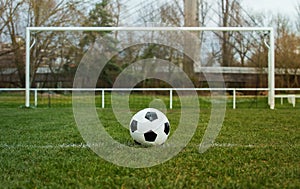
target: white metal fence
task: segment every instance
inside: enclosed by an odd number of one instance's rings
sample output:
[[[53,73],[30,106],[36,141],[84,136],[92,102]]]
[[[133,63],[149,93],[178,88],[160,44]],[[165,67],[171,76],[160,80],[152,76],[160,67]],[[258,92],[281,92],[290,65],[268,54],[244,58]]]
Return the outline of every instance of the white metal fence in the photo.
[[[164,91],[169,93],[168,98],[169,104],[168,108],[171,109],[173,108],[173,101],[174,91],[196,91],[198,92],[203,91],[212,92],[217,91],[221,91],[226,92],[227,97],[232,97],[232,108],[235,109],[237,108],[237,100],[239,93],[248,92],[252,91],[257,93],[260,92],[267,92],[269,88],[81,88],[83,89],[77,88],[30,88],[31,95],[33,95],[34,99],[31,105],[32,106],[38,107],[39,104],[38,93],[44,92],[48,93],[53,92],[66,92],[71,93],[74,91],[82,91],[97,92],[101,94],[101,108],[106,108],[105,99],[105,93],[108,92],[118,91],[120,92],[124,91],[125,92],[139,91],[158,92]],[[297,97],[300,98],[300,88],[275,88],[276,93],[275,98],[280,98],[282,104],[284,98],[288,99],[293,105],[295,107]],[[22,88],[0,88],[0,92],[24,92],[24,105],[25,103],[25,93],[26,89]],[[292,92],[297,93],[299,94],[292,94]],[[233,94],[228,96],[228,93]],[[268,94],[263,94],[267,97]],[[1,95],[0,97],[0,103],[1,101]]]

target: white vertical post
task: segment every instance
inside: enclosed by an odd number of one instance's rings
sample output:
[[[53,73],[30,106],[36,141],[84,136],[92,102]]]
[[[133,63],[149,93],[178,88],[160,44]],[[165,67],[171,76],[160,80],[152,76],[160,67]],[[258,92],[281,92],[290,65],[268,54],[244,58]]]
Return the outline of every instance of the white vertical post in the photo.
[[[34,90],[34,95],[35,103],[35,107],[37,107],[38,101],[37,90]]]
[[[102,108],[105,108],[105,92],[103,88],[102,91]]]
[[[170,99],[169,106],[170,104],[170,109],[172,109],[173,105],[172,101],[173,103],[173,93],[172,95],[173,91],[174,90],[170,89],[170,93],[170,95],[169,93],[170,97],[169,101]]]
[[[233,109],[236,109],[236,89],[233,89]]]
[[[275,46],[274,31],[272,27],[270,30],[270,40],[269,57],[268,65],[269,69],[269,89],[269,101],[270,109],[274,109],[275,107]]]
[[[25,71],[26,71],[25,74],[25,107],[29,107],[30,105],[30,32],[29,28],[26,28],[26,54]]]

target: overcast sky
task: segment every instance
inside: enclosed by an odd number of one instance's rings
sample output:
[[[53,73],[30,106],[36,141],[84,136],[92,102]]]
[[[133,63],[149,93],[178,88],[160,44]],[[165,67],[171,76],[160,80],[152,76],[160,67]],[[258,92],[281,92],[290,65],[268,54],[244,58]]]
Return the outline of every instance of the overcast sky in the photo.
[[[295,8],[300,0],[242,0],[242,4],[248,9],[248,8],[256,10],[261,11],[268,13],[268,12],[277,13],[279,12],[284,14],[288,16],[292,19],[295,17],[296,13],[296,12]]]
[[[289,17],[292,21],[296,21],[296,9],[297,3],[300,3],[300,0],[240,0],[240,1],[243,6],[243,8],[251,13],[256,12],[263,12],[267,14],[270,13],[274,14],[281,13]],[[121,0],[121,2],[127,6],[127,10],[125,12],[121,13],[121,15],[125,21],[126,25],[133,23],[135,23],[137,14],[139,9],[145,6],[149,6],[149,1],[151,5],[154,1],[158,7],[158,3],[163,4],[167,2],[172,3],[174,2],[171,0],[160,0],[162,1],[150,0],[145,1],[139,0]],[[219,0],[208,0],[211,1],[221,1]]]

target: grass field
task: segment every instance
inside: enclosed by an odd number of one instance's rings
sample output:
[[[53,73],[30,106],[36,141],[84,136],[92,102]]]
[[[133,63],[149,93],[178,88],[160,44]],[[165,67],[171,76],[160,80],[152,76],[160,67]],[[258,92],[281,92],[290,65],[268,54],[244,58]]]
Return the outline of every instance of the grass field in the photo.
[[[251,105],[252,101],[245,99],[238,104],[240,108],[232,110],[229,102],[223,126],[214,146],[201,155],[198,151],[198,147],[208,123],[210,115],[209,103],[201,98],[200,102],[203,106],[201,113],[197,131],[190,142],[183,151],[167,162],[150,168],[142,168],[138,169],[119,167],[102,159],[86,146],[76,126],[71,106],[60,107],[53,100],[51,108],[47,108],[47,104],[38,108],[25,109],[15,105],[19,101],[0,98],[0,117],[0,188],[300,188],[300,108],[291,108],[291,105],[278,105],[276,110],[269,110],[262,99],[255,102],[256,106]],[[127,130],[119,126],[110,107],[103,109],[97,109],[99,117],[112,137],[121,142],[129,144],[133,143]],[[176,107],[167,114],[174,132],[180,116],[180,109]],[[134,97],[142,101],[133,102],[137,108],[131,111],[138,111],[145,97]]]

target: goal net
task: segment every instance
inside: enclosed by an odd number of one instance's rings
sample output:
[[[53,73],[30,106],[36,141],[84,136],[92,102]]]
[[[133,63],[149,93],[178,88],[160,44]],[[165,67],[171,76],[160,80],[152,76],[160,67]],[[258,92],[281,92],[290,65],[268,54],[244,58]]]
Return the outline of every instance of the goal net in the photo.
[[[165,95],[171,108],[174,104],[170,99],[180,91],[195,91],[200,95],[220,94],[221,90],[227,95],[235,96],[239,95],[252,96],[263,95],[268,96],[268,104],[272,110],[275,105],[274,99],[275,95],[274,70],[274,37],[273,28],[255,27],[163,27],[149,26],[151,27],[27,27],[26,32],[26,99],[25,106],[29,107],[32,102],[30,95],[32,91],[45,92],[58,91],[58,94],[82,90],[90,90],[103,94],[99,100],[103,108],[106,101],[104,93],[122,89],[120,93],[128,91],[132,94],[158,94]],[[94,62],[90,65],[86,62]]]

